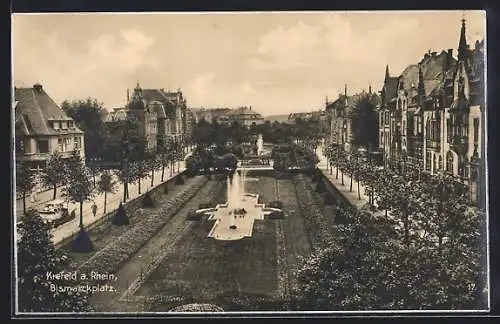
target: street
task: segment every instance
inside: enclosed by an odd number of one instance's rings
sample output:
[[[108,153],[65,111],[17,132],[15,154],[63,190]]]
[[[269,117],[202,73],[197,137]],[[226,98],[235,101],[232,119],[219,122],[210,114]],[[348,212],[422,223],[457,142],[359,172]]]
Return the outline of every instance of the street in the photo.
[[[83,203],[83,220],[84,226],[90,225],[104,216],[104,194],[96,194],[93,200]],[[76,217],[75,219],[60,226],[52,231],[53,238],[52,239],[55,244],[67,237],[72,235],[79,230],[80,216],[80,208],[78,203],[69,203],[68,208],[69,212],[75,209]],[[118,208],[119,205],[123,198],[123,184],[118,183],[115,187],[116,192],[112,194],[107,193],[107,208],[106,212],[109,213]],[[147,191],[161,184],[161,169],[155,172],[153,187],[151,187],[151,178],[144,178],[141,182],[141,195]],[[38,206],[43,205],[44,201],[52,200],[52,190],[41,194],[37,203],[29,205],[27,200],[27,206]],[[138,183],[129,184],[129,196],[128,202],[138,196]],[[170,179],[170,169],[165,168],[164,182]],[[97,210],[96,217],[93,216],[91,208],[94,202],[97,206]],[[19,215],[22,215],[22,199],[21,202],[21,209],[15,209],[19,220]],[[184,162],[181,160],[179,172],[183,172],[185,168]],[[58,197],[61,197],[62,190],[58,190]],[[174,169],[177,172],[177,162]],[[16,207],[19,208],[19,200]],[[174,176],[179,173],[174,172]]]

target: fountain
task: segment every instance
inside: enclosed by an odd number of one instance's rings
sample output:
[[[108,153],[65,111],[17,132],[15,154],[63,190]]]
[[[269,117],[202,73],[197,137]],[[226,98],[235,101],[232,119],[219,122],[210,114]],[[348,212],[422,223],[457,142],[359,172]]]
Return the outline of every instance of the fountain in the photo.
[[[269,207],[259,203],[259,194],[245,193],[245,183],[247,180],[247,170],[243,168],[235,170],[232,180],[229,176],[226,181],[227,191],[227,202],[224,204],[219,204],[214,208],[199,209],[193,213],[208,216],[208,220],[214,220],[215,223],[207,236],[218,240],[236,240],[252,236],[253,224],[255,220],[262,220],[266,218],[277,219],[273,216],[277,213],[282,213],[282,209]]]
[[[256,145],[257,145],[257,155],[260,156],[262,155],[263,149],[263,138],[262,134],[259,134],[258,137]]]

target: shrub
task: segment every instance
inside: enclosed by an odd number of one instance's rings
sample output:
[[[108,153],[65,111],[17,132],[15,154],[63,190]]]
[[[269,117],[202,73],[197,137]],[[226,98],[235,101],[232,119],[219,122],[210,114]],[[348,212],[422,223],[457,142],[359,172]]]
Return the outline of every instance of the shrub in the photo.
[[[87,231],[85,229],[81,228],[76,238],[73,240],[72,245],[72,252],[79,253],[90,253],[94,250],[94,246]]]
[[[269,207],[274,208],[282,209],[283,207],[283,203],[280,201],[274,201],[269,204]]]
[[[169,311],[170,312],[225,312],[223,311],[225,310],[218,306],[210,304],[190,304],[186,305],[183,305],[175,308]]]
[[[317,182],[316,188],[316,192],[318,193],[322,193],[326,192],[326,186],[324,182],[325,181],[319,180]]]
[[[206,182],[204,179],[200,178],[191,186],[185,186],[182,191],[168,199],[171,203],[164,207],[162,211],[146,216],[144,220],[133,226],[122,234],[118,239],[113,241],[93,256],[86,262],[80,266],[80,272],[86,272],[95,271],[103,273],[113,273],[117,271],[121,265],[125,262],[143,246],[155,234],[166,224],[164,223],[180,210],[187,200],[191,198]]]
[[[155,206],[155,203],[149,191],[147,191],[142,199],[141,205],[145,208],[151,208]]]
[[[204,203],[200,203],[198,209],[202,209],[211,208],[215,207],[215,206],[212,201],[211,201]]]
[[[189,211],[187,216],[187,220],[194,221],[200,221],[202,218],[202,213],[196,213],[196,211]]]
[[[117,226],[128,225],[130,222],[129,218],[122,203],[121,202],[112,220],[112,224]]]
[[[283,211],[272,211],[271,213],[267,215],[267,218],[270,219],[284,219],[285,217],[285,215]]]
[[[338,204],[335,198],[332,194],[328,193],[324,196],[324,205],[328,205],[329,206]]]
[[[182,176],[183,175],[180,175],[176,177],[175,180],[175,184],[177,185],[181,185],[185,184],[185,182]]]

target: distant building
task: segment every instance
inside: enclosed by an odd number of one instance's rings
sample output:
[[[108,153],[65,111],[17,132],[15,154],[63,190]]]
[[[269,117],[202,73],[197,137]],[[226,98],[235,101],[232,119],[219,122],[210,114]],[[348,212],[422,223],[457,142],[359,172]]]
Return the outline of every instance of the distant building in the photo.
[[[15,132],[16,160],[24,161],[28,163],[32,169],[43,169],[50,155],[57,151],[61,153],[63,158],[69,158],[75,149],[79,152],[81,157],[85,159],[84,144],[84,133],[75,124],[74,120],[68,116],[53,100],[44,90],[41,84],[36,84],[31,88],[14,88],[15,96],[14,108],[15,118]]]
[[[253,110],[252,110],[251,106],[244,106],[233,109],[224,115],[227,117],[227,121],[231,123],[236,122],[247,127],[259,125],[264,123],[264,119],[261,114]]]
[[[116,125],[110,125],[127,119],[138,122],[139,135],[144,138],[148,149],[152,150],[156,150],[169,140],[180,142],[184,142],[191,127],[187,122],[187,116],[186,99],[184,98],[180,89],[175,92],[168,92],[163,89],[142,89],[138,83],[131,96],[127,89],[127,103],[125,107],[121,108],[115,108],[105,116],[105,120],[107,127],[110,131],[116,129]],[[107,136],[114,136],[109,131]]]
[[[271,123],[277,122],[280,123],[290,123],[290,122],[289,118],[290,114],[281,114],[279,115],[273,115],[265,116],[264,119],[265,121],[269,121]]]
[[[359,93],[349,96],[347,94],[347,84],[344,90],[344,94],[340,94],[336,100],[332,102],[325,101],[325,110],[327,115],[326,119],[327,127],[327,141],[342,148],[347,151],[350,151],[352,147],[353,131],[351,113],[359,100],[363,98],[363,96],[368,96],[369,100],[373,103],[374,107],[378,105],[380,98],[375,94],[371,92],[371,86],[368,92],[363,91]]]
[[[298,119],[307,120],[315,120],[322,121],[326,120],[327,116],[327,115],[326,111],[322,110],[318,110],[320,111],[306,112],[295,113],[291,113],[287,116],[289,121],[294,121]]]

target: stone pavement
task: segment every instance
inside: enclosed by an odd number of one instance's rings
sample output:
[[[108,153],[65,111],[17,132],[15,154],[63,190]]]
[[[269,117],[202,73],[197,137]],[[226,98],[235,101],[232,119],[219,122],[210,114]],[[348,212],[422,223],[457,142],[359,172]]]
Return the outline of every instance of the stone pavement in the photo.
[[[104,194],[96,194],[93,198],[93,200],[85,202],[83,206],[83,221],[85,227],[95,222],[105,216],[104,211]],[[52,239],[55,244],[72,235],[79,230],[80,214],[79,203],[69,203],[69,213],[74,209],[77,217],[73,220],[62,225],[52,231],[53,238]],[[118,181],[115,187],[116,192],[112,194],[107,193],[106,212],[109,213],[118,208],[119,205],[123,198],[123,185]],[[164,182],[161,181],[161,169],[155,172],[153,187],[151,187],[151,178],[144,178],[141,181],[141,195],[153,188],[170,179],[171,170],[165,167]],[[129,198],[126,200],[129,201],[139,196],[138,191],[138,183],[129,184]],[[93,216],[91,208],[94,202],[97,206],[97,212],[95,217]],[[185,171],[185,164],[181,160],[180,165],[179,173]],[[177,174],[177,162],[174,169],[173,177]],[[52,192],[50,191],[50,201],[52,198]]]
[[[343,174],[344,181],[342,185],[342,174],[339,169],[338,176],[338,180],[336,177],[336,170],[335,166],[331,172],[327,164],[327,158],[323,153],[321,145],[316,152],[320,161],[318,167],[331,183],[336,187],[338,191],[348,199],[355,207],[360,208],[369,202],[368,200],[368,196],[365,195],[365,188],[363,184],[359,184],[359,190],[361,198],[359,200],[358,191],[358,183],[353,177],[352,182],[352,193],[350,190],[350,185],[351,177],[347,174]]]
[[[47,190],[39,191],[36,195],[36,201],[32,201],[31,195],[26,195],[26,210],[33,208],[41,207],[47,202],[53,200],[53,189],[49,189]],[[22,198],[16,198],[16,221],[20,221],[24,214],[23,206],[23,202]],[[63,191],[63,186],[57,188],[56,199],[61,198]],[[96,185],[99,180],[99,176],[96,176]]]

